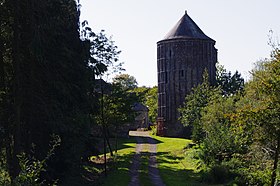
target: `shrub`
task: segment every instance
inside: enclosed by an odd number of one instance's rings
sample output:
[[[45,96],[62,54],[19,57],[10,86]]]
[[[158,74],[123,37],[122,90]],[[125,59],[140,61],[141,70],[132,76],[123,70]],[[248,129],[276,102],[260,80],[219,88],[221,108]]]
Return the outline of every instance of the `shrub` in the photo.
[[[219,184],[224,183],[228,181],[232,178],[232,174],[230,172],[228,167],[224,165],[220,164],[221,165],[215,165],[210,168],[210,170],[205,173],[203,177],[203,181],[204,181],[208,183],[212,183]]]

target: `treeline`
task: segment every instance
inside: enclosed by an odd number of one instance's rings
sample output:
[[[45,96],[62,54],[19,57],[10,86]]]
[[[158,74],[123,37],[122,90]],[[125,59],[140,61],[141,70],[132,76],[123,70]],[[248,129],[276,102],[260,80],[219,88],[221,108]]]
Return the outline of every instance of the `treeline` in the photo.
[[[123,70],[118,58],[119,51],[112,40],[105,35],[104,31],[95,34],[88,25],[86,21],[81,23],[79,19],[81,5],[74,0],[0,0],[0,111],[0,185],[80,185],[87,184],[83,174],[85,164],[92,153],[95,142],[91,135],[94,127],[105,122],[100,122],[101,114],[102,100],[119,105],[115,108],[106,109],[110,115],[106,119],[120,124],[131,120],[131,116],[124,116],[125,112],[131,113],[131,103],[126,99],[129,95],[126,90],[121,89],[117,84],[109,88],[101,83],[102,90],[98,87],[103,80],[97,80],[108,74]],[[110,96],[105,94],[110,91]],[[116,98],[121,95],[121,99]]]
[[[210,86],[206,76],[203,83],[194,88],[192,93],[186,97],[185,105],[180,110],[182,115],[181,120],[184,125],[192,128],[192,138],[197,145],[194,147],[197,151],[197,156],[205,167],[204,171],[206,172],[205,181],[215,183],[228,183],[240,185],[274,185],[279,183],[279,172],[278,163],[280,146],[280,54],[279,50],[276,46],[272,53],[271,58],[257,63],[255,67],[251,72],[251,77],[249,81],[244,84],[243,78],[237,73],[232,75],[219,66],[218,70],[216,86]]]

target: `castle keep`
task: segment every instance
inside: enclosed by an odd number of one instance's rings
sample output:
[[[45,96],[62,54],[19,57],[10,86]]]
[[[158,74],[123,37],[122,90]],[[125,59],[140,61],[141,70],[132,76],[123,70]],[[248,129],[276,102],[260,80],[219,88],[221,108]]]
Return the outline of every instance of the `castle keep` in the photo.
[[[216,70],[215,65],[217,61],[217,50],[215,47],[215,41],[209,37],[205,35],[201,29],[196,24],[188,15],[186,11],[184,15],[164,38],[164,39],[157,43],[157,62],[158,84],[158,134],[165,136],[181,136],[183,132],[183,125],[178,121],[179,115],[178,109],[183,103],[187,94],[190,93],[191,89],[202,82],[202,77],[205,70],[207,70],[211,84],[215,81],[215,76]]]

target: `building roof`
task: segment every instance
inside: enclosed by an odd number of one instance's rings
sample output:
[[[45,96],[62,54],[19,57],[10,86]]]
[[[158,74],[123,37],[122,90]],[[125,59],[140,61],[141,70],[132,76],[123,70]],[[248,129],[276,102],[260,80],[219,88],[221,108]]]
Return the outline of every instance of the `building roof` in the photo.
[[[203,32],[197,25],[189,16],[186,11],[184,15],[168,33],[164,38],[163,40],[173,39],[182,38],[190,38],[197,39],[214,40],[212,39],[203,33]]]
[[[149,111],[148,107],[142,104],[143,103],[138,103],[138,102],[133,105],[133,110],[137,112],[142,111],[147,111],[145,112]]]

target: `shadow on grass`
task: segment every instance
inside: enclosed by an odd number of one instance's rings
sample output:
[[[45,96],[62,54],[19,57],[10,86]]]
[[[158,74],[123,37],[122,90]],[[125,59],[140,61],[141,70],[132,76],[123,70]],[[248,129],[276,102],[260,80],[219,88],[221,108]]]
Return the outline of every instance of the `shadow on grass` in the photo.
[[[136,138],[142,139],[138,141],[137,140],[137,144],[158,144],[163,143],[163,142],[154,138],[147,136],[130,136],[130,138],[134,138],[136,141]]]
[[[205,186],[210,184],[208,184],[202,183],[201,179],[203,175],[202,173],[196,173],[192,170],[179,170],[171,169],[167,167],[160,167],[159,169],[161,176],[165,179],[163,180],[167,186],[174,186],[172,185],[181,186]]]
[[[117,141],[117,149],[118,151],[124,149],[132,147],[133,146],[128,144],[134,144],[132,143],[139,144],[156,144],[163,143],[162,141],[155,139],[151,137],[145,136],[129,136],[129,138],[118,138]],[[116,147],[115,143],[115,139],[110,139],[110,140],[112,147],[113,151],[115,151]],[[140,138],[140,140],[136,140],[136,138]],[[148,143],[148,141],[149,140],[152,142]],[[151,139],[153,140],[150,140]]]
[[[127,186],[130,181],[130,175],[129,171],[132,161],[133,157],[135,153],[134,152],[132,153],[126,154],[118,157],[116,162],[110,167],[108,176],[103,178],[101,181],[100,185],[107,186],[111,186],[122,185]]]
[[[125,149],[130,148],[134,148],[133,145],[134,144],[136,144],[136,138],[134,137],[129,137],[125,138],[109,138],[109,141],[112,151]],[[95,151],[91,154],[92,156],[103,155],[104,151],[104,143],[103,138],[95,138],[96,144]],[[110,152],[109,149],[107,142],[106,143],[106,152],[108,153]]]

